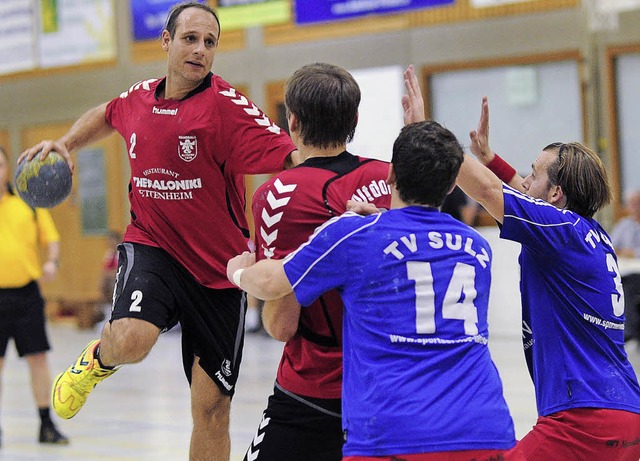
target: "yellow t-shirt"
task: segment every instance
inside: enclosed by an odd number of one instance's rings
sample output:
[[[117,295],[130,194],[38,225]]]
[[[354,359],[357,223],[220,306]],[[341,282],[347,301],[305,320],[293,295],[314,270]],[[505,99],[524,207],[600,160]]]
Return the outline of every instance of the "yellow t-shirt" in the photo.
[[[40,244],[44,247],[49,243],[59,241],[60,237],[49,212],[44,209],[33,210],[17,196],[6,193],[0,200],[0,288],[14,288],[21,287],[38,278],[43,274],[40,259]]]

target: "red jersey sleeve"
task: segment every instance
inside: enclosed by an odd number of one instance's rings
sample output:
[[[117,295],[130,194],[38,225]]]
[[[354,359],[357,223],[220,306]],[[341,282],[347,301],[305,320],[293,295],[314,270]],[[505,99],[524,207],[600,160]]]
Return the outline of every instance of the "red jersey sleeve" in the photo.
[[[232,87],[220,77],[214,76],[214,87],[217,94],[216,105],[219,111],[226,140],[225,144],[233,153],[227,157],[227,166],[238,174],[264,174],[277,172],[283,170],[285,158],[296,148],[286,132],[279,127],[265,115],[263,111],[245,96]]]
[[[105,118],[109,125],[113,127],[114,125],[113,120],[115,119],[117,120],[120,116],[120,110],[123,105],[119,104],[120,98],[116,97],[107,104]]]

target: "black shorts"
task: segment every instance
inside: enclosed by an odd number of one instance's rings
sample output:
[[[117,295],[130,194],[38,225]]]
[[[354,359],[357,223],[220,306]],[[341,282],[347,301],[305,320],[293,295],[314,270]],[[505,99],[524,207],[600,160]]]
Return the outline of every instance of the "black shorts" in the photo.
[[[0,357],[5,357],[8,341],[13,337],[19,357],[48,351],[50,348],[45,325],[44,301],[41,295],[37,282],[34,281],[20,288],[0,288]]]
[[[162,249],[134,243],[124,243],[118,246],[119,254],[111,321],[123,318],[137,318],[154,324],[162,331],[166,331],[180,322],[182,331],[183,365],[187,378],[191,383],[191,371],[195,356],[199,357],[200,365],[218,386],[223,394],[233,396],[240,365],[244,340],[244,320],[246,309],[246,296],[238,289],[212,289],[199,284],[189,272]]]
[[[341,420],[341,399],[317,399],[299,396],[286,391],[277,382],[273,394],[269,397],[268,404],[255,436],[245,456],[244,461],[341,461],[342,457],[343,434]]]

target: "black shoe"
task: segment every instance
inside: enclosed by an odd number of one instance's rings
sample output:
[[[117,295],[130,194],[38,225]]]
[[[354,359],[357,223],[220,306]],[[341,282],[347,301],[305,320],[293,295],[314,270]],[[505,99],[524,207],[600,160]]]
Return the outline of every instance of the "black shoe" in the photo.
[[[52,424],[48,424],[46,425],[41,425],[40,430],[39,438],[39,442],[43,444],[48,444],[69,445],[69,439],[58,431],[56,427]]]

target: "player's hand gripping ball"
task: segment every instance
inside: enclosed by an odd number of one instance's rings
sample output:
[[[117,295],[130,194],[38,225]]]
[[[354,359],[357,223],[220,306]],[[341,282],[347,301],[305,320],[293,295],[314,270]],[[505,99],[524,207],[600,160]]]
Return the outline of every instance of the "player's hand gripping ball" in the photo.
[[[65,159],[57,153],[53,151],[42,161],[38,152],[30,161],[24,160],[18,166],[15,176],[16,189],[20,197],[30,206],[34,208],[50,208],[59,204],[70,194],[72,186],[72,175],[69,167]]]

